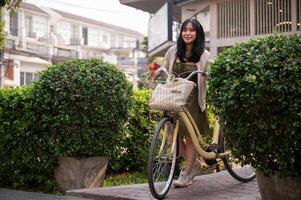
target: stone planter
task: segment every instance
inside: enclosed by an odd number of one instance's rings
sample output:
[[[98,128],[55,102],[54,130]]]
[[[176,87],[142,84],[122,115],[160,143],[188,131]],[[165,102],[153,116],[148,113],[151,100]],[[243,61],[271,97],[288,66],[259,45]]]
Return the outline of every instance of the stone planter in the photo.
[[[68,190],[73,189],[85,188],[102,187],[108,163],[108,159],[104,157],[92,157],[80,159],[75,158],[71,157],[58,157],[58,166],[54,169],[55,180],[60,190],[64,192]]]
[[[280,178],[276,176],[265,176],[258,173],[256,173],[256,177],[261,196],[262,200],[275,200],[279,199],[288,200],[300,200],[301,198],[301,177],[286,177]]]

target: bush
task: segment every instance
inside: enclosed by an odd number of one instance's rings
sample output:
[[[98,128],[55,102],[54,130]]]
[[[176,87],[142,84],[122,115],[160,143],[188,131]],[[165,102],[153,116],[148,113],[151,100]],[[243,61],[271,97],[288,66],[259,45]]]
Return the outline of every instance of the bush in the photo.
[[[52,177],[52,170],[53,160],[48,158],[52,155],[49,151],[48,141],[45,141],[44,138],[39,135],[34,135],[31,128],[35,122],[32,120],[35,115],[32,109],[33,96],[31,87],[25,87],[16,89],[6,88],[0,90],[0,181],[1,185],[8,186],[15,188],[20,188],[20,187],[41,189],[45,191],[53,190],[54,185],[50,177]]]
[[[128,116],[132,93],[132,86],[126,79],[125,75],[114,65],[95,59],[90,59],[86,60],[74,60],[51,66],[41,74],[40,79],[34,86],[34,94],[35,96],[34,109],[37,114],[36,118],[37,120],[36,126],[37,130],[44,132],[54,144],[56,156],[72,156],[76,157],[103,156],[113,157],[116,149],[120,144],[122,136],[121,131]]]
[[[216,114],[221,117],[222,122],[227,122],[225,128],[226,136],[238,158],[246,163],[250,163],[260,172],[266,175],[276,174],[286,176],[301,176],[301,136],[300,132],[301,128],[301,35],[295,35],[289,36],[273,35],[262,39],[253,39],[245,43],[239,44],[232,48],[225,51],[217,57],[211,66],[211,71],[209,77],[209,94],[210,100],[214,106]]]
[[[0,185],[11,187],[47,191],[55,191],[53,171],[57,161],[57,156],[72,156],[76,157],[103,156],[113,157],[118,154],[117,149],[121,144],[123,136],[123,127],[128,117],[132,94],[132,86],[126,79],[123,73],[113,65],[96,59],[89,60],[75,60],[51,66],[45,71],[41,73],[40,80],[29,87],[13,89],[0,89]]]
[[[120,152],[118,157],[113,158],[112,162],[110,164],[110,172],[117,172],[138,171],[145,172],[147,162],[149,146],[150,140],[153,134],[154,129],[157,124],[159,117],[158,113],[151,112],[149,107],[150,91],[146,89],[141,89],[139,90],[134,90],[133,97],[133,105],[132,103],[130,114],[124,130],[125,132],[125,136],[119,149]]]

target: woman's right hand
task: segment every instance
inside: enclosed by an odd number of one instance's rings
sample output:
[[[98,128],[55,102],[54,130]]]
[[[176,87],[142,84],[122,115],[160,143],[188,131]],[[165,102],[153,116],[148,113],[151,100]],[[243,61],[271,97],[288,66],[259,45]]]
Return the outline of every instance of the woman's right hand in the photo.
[[[155,79],[157,72],[158,68],[159,70],[159,65],[156,63],[150,63],[148,66],[148,68],[151,74],[153,81]]]

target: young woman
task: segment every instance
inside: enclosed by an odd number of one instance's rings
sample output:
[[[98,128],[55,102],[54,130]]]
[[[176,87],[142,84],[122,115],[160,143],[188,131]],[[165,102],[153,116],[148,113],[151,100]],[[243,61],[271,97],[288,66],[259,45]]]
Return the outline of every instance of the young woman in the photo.
[[[202,25],[195,19],[187,19],[182,24],[179,37],[176,45],[169,48],[166,54],[164,63],[160,69],[164,69],[181,77],[185,78],[192,72],[196,70],[207,71],[210,54],[205,48],[205,36]],[[185,166],[178,178],[173,184],[177,187],[186,187],[192,184],[192,180],[199,170],[200,166],[200,162],[197,158],[197,154],[187,129],[183,122],[180,121],[179,128],[179,134],[181,138],[179,146],[180,154],[185,160]],[[191,79],[198,85],[191,97],[188,109],[196,122],[201,133],[206,134],[208,130],[209,126],[205,103],[206,91],[206,77],[202,76],[199,74]]]

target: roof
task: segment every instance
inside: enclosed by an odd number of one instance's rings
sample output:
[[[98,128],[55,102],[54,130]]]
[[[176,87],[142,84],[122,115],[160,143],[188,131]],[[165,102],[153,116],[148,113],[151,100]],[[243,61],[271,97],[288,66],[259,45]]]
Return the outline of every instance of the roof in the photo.
[[[82,22],[95,25],[104,27],[118,31],[122,32],[126,32],[126,33],[142,37],[144,37],[145,36],[137,31],[136,31],[129,29],[114,25],[106,23],[96,20],[89,18],[88,18],[81,16],[69,13],[59,10],[51,8],[51,9],[59,14],[65,18],[71,19],[80,22]]]
[[[160,9],[166,2],[166,0],[119,0],[120,3],[127,6],[134,8],[151,13],[156,13],[156,11]]]
[[[45,64],[50,64],[52,63],[48,61],[38,57],[31,57],[22,55],[8,54],[10,55],[5,54],[5,59],[11,59],[18,60],[24,62],[28,62],[33,63],[47,65]]]
[[[153,13],[153,14],[157,12],[166,2],[167,4],[167,0],[119,0],[120,3],[127,6],[141,10],[146,12]],[[176,6],[191,2],[195,1],[197,0],[175,0],[173,1]]]
[[[144,35],[137,31],[125,28],[119,26],[106,23],[100,21],[85,17],[70,13],[62,11],[57,9],[52,8],[48,8],[50,9],[62,16],[62,17],[74,20],[80,22],[78,23],[82,22],[95,25],[104,27],[117,31],[123,32],[134,35],[140,37],[144,37]],[[49,13],[48,13],[36,5],[35,5],[31,3],[22,2],[20,6],[20,8],[38,12],[43,13],[49,15]]]
[[[48,13],[47,13],[41,9],[37,6],[33,4],[24,2],[22,2],[20,6],[20,8],[21,8],[29,10],[38,12],[43,13],[48,15]]]
[[[197,0],[176,0],[176,5],[178,6],[182,6],[188,3],[194,2]]]

